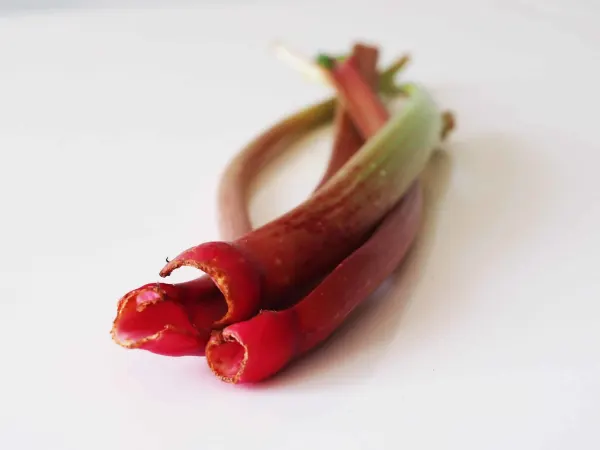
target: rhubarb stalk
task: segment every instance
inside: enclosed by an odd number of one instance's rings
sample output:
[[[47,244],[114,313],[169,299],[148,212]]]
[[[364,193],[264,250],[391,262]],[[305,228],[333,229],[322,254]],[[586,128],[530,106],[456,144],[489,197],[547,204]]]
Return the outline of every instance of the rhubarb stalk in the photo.
[[[360,132],[355,125],[350,115],[344,106],[338,102],[335,115],[334,124],[334,128],[336,131],[334,138],[333,149],[328,166],[321,180],[317,186],[317,190],[327,182],[360,148],[364,142],[364,136],[361,136]],[[357,69],[371,89],[377,89],[378,78],[376,68],[378,56],[378,52],[376,48],[367,46],[360,44],[354,46],[352,54],[356,62]]]
[[[419,183],[415,183],[407,194],[385,219],[370,238],[331,272],[317,288],[295,306],[281,311],[264,311],[250,320],[230,325],[223,330],[214,332],[207,346],[206,355],[209,366],[214,373],[224,381],[234,383],[251,383],[261,381],[275,374],[296,358],[312,349],[332,334],[336,329],[359,304],[372,293],[397,266],[406,254],[416,235],[421,216],[422,202],[422,191]]]
[[[295,358],[313,348],[329,336],[358,304],[374,291],[399,263],[407,252],[417,233],[422,207],[422,194],[419,181],[415,181],[409,191],[367,241],[349,256],[334,270],[303,300],[291,308],[281,311],[264,311],[250,320],[230,325],[222,331],[213,333],[206,350],[207,361],[212,371],[224,381],[235,383],[257,382],[275,374]],[[366,83],[361,80],[351,59],[340,67],[332,67],[332,79],[346,105],[351,105],[350,109],[353,120],[364,130],[375,133],[386,124],[388,114]],[[368,105],[363,109],[355,107],[359,104]]]

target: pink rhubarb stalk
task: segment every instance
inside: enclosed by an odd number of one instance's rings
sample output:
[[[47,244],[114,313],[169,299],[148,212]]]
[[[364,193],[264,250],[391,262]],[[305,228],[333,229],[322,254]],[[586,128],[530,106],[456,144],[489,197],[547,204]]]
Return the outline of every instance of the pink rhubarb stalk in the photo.
[[[318,184],[316,190],[320,188],[358,151],[365,141],[366,135],[361,135],[361,131],[355,125],[351,116],[346,109],[343,104],[338,104],[335,115],[334,124],[335,134],[332,154],[327,168],[321,180]],[[360,44],[355,44],[352,55],[356,63],[357,70],[361,74],[368,86],[372,89],[376,89],[379,77],[376,70],[378,55],[378,51],[376,48],[367,46]]]
[[[417,234],[422,208],[422,194],[420,184],[417,180],[406,195],[385,218],[383,222],[366,242],[344,260],[304,299],[293,307],[280,311],[264,311],[250,320],[230,325],[222,331],[214,332],[207,346],[206,356],[210,369],[224,381],[235,383],[249,383],[261,381],[275,374],[297,357],[310,350],[331,335],[357,305],[370,295],[395,268],[406,254]],[[373,92],[359,77],[351,58],[347,63],[332,70],[333,81],[346,105],[351,105],[352,117],[360,128],[373,134],[386,124],[388,114]],[[359,103],[368,107],[362,109],[357,107]]]

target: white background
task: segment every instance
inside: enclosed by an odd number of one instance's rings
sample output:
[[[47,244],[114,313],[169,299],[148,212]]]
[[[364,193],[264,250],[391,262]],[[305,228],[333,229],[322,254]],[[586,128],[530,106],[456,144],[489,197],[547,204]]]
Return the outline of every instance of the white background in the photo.
[[[167,9],[166,2],[128,2],[63,1],[51,3],[0,0],[0,250],[0,448],[8,450],[321,449],[600,449],[600,281],[600,140],[598,133],[600,58],[599,9],[594,1],[418,1],[321,1],[181,2]],[[433,161],[428,176],[428,218],[416,251],[394,278],[323,348],[268,383],[253,388],[225,385],[212,376],[201,358],[170,359],[117,347],[108,336],[118,298],[130,289],[155,279],[165,259],[194,244],[217,238],[215,192],[220,173],[229,158],[260,130],[292,111],[329,94],[328,88],[310,84],[274,58],[268,46],[280,38],[310,55],[319,50],[344,51],[358,38],[382,45],[385,62],[408,50],[415,59],[405,76],[428,85],[442,106],[457,111],[458,129],[442,154]],[[251,207],[256,225],[266,222],[304,199],[322,174],[331,137],[325,132],[265,173]]]

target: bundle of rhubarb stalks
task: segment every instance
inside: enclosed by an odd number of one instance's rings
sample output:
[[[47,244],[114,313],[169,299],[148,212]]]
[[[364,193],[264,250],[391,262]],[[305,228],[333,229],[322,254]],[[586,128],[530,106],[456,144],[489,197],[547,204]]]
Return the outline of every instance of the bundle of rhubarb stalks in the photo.
[[[223,241],[203,243],[185,250],[161,269],[160,277],[167,277],[176,269],[183,266],[195,267],[203,273],[200,278],[177,284],[151,283],[131,291],[121,298],[111,332],[114,341],[125,348],[140,349],[166,356],[204,356],[210,368],[221,380],[232,383],[254,383],[271,377],[308,352],[314,350],[336,330],[356,307],[367,299],[404,259],[416,237],[421,221],[423,198],[420,178],[432,154],[454,126],[453,114],[440,110],[426,89],[415,83],[396,84],[395,78],[409,59],[404,56],[382,71],[377,69],[378,47],[357,43],[345,56],[320,55],[313,60],[303,59],[281,47],[279,53],[316,79],[329,85],[336,94],[331,99],[307,108],[279,122],[256,138],[231,161],[224,172],[219,191],[219,223]],[[310,198],[284,215],[253,230],[248,211],[249,187],[260,168],[300,138],[330,121],[334,121],[333,149],[324,175]],[[398,96],[405,97],[401,111],[392,115],[387,111],[390,100]]]

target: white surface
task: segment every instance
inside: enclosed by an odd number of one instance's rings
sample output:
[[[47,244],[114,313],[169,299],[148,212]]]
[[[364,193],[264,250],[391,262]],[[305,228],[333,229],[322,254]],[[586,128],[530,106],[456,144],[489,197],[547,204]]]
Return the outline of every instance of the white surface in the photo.
[[[369,1],[340,13],[339,2],[304,2],[304,7],[268,1],[146,10],[135,9],[77,9],[15,9],[16,1],[0,6],[0,188],[2,204],[0,279],[0,448],[9,450],[258,449],[600,449],[600,281],[600,140],[598,132],[600,36],[595,25],[600,11],[592,2],[451,2],[447,4]],[[288,113],[327,94],[326,88],[308,84],[269,55],[268,44],[279,37],[307,52],[345,49],[355,39],[364,38],[382,45],[386,61],[408,49],[415,57],[407,76],[427,84],[443,106],[457,111],[459,128],[447,147],[449,158],[438,160],[435,210],[416,256],[385,291],[322,349],[268,384],[251,389],[218,383],[200,359],[169,359],[116,347],[108,335],[119,295],[156,277],[165,257],[201,241],[217,238],[214,196],[219,173],[230,156],[264,127]],[[285,172],[263,185],[253,203],[253,218],[261,224],[302,200],[319,177],[327,155],[327,135],[283,165]]]

